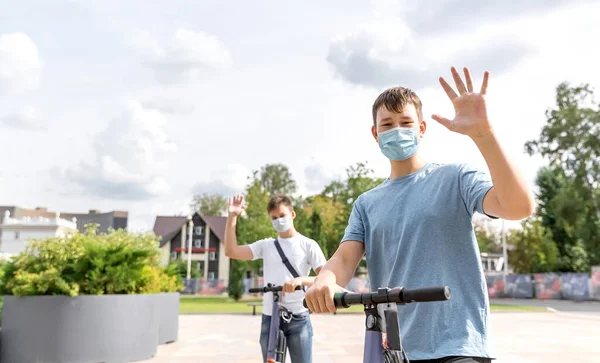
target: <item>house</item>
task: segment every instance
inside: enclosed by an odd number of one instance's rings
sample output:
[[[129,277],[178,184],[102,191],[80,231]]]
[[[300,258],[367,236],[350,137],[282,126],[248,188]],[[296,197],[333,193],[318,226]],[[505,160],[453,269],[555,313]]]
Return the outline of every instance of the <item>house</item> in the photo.
[[[88,213],[70,213],[60,212],[61,217],[70,220],[76,217],[77,229],[81,232],[85,232],[85,224],[94,223],[98,224],[98,231],[105,234],[109,228],[118,229],[127,229],[128,219],[128,212],[122,211],[114,211],[101,213],[100,211],[91,209]],[[57,212],[51,212],[45,207],[38,207],[34,209],[29,209],[16,206],[0,206],[0,216],[9,211],[11,216],[15,218],[34,217],[53,218]]]
[[[25,250],[27,240],[35,239],[36,240],[54,237],[61,237],[71,233],[77,232],[77,225],[75,217],[70,220],[62,219],[60,214],[56,213],[53,218],[39,217],[30,217],[14,218],[10,216],[10,211],[5,210],[0,226],[0,251],[4,257],[15,255]]]
[[[221,280],[226,287],[229,279],[230,259],[224,254],[224,240],[226,217],[212,216],[201,216],[197,212],[191,216],[156,216],[153,232],[160,238],[159,246],[162,252],[162,264],[167,265],[170,261],[179,259],[187,262],[188,246],[190,242],[190,231],[191,233],[191,260],[197,262],[196,266],[200,271],[201,276],[208,280]]]

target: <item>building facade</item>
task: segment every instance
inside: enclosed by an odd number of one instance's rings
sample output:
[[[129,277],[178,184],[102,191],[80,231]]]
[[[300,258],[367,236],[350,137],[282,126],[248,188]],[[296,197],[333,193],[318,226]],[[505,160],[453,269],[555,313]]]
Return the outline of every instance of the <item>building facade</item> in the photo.
[[[9,256],[18,254],[25,250],[26,243],[31,240],[37,240],[55,237],[62,237],[70,233],[77,232],[77,223],[75,218],[68,220],[61,218],[60,214],[55,214],[53,218],[39,217],[29,217],[15,218],[11,217],[10,213],[7,209],[3,215],[3,219],[0,225],[0,252],[5,256]]]
[[[93,223],[98,224],[98,231],[105,234],[110,228],[115,229],[127,229],[128,219],[128,212],[122,211],[101,212],[97,210],[89,210],[89,213],[70,213],[60,212],[61,218],[70,220],[76,217],[77,223],[77,228],[80,232],[84,232],[86,224]],[[49,218],[53,218],[57,212],[51,212],[45,207],[38,207],[34,209],[29,209],[16,206],[0,206],[0,215],[4,215],[7,210],[13,218],[38,217]]]
[[[203,278],[209,280],[221,280],[226,287],[229,280],[230,259],[224,254],[224,247],[225,217],[209,216],[201,216],[197,212],[190,217],[180,216],[157,216],[153,230],[160,239],[160,246],[162,253],[162,264],[166,265],[171,261],[181,260],[187,261],[188,253],[191,253],[191,259]],[[191,242],[191,251],[188,247]]]

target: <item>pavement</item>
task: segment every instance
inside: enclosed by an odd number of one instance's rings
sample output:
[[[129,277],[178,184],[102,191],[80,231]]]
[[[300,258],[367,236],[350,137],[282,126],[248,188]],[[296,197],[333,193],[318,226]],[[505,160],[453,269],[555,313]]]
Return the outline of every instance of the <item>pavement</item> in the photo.
[[[574,311],[556,312],[514,312],[492,313],[490,325],[497,351],[497,362],[503,363],[558,362],[600,362],[600,317],[589,311],[578,312]],[[229,314],[212,315],[180,315],[179,341],[160,346],[156,357],[145,362],[150,363],[180,363],[219,362],[258,363],[262,360],[258,339],[260,328],[260,316]],[[360,314],[343,314],[333,315],[313,314],[311,317],[314,331],[313,344],[313,363],[362,363],[364,328],[364,316]]]
[[[519,305],[523,305],[545,307],[554,311],[562,312],[591,313],[600,314],[600,301],[581,301],[559,300],[549,300],[527,299],[490,299],[490,304]]]

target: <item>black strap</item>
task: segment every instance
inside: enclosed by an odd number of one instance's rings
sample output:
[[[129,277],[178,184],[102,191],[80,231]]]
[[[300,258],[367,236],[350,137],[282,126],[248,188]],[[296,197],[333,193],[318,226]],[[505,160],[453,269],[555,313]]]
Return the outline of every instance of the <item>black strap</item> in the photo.
[[[274,242],[278,252],[282,260],[282,261],[285,265],[294,278],[300,277],[299,276],[299,275],[287,258],[279,243],[278,239],[276,238]]]

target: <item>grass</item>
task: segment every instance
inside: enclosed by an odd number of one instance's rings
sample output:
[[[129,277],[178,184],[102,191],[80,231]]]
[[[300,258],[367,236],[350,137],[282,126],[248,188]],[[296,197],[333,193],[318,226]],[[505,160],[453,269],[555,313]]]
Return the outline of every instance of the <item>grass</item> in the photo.
[[[254,298],[236,302],[232,299],[228,297],[214,296],[207,297],[199,296],[182,296],[180,304],[180,313],[184,314],[197,313],[252,313],[252,307],[247,305],[248,302],[260,302],[263,300]],[[492,312],[498,312],[523,311],[534,312],[545,311],[545,308],[541,307],[522,305],[514,305],[492,304],[490,307]],[[353,306],[347,309],[339,309],[338,314],[356,313],[363,313],[363,306]],[[257,305],[256,310],[257,315],[262,312],[262,307]]]
[[[188,313],[251,313],[252,307],[247,305],[248,302],[261,302],[263,299],[246,299],[236,302],[232,299],[228,297],[214,296],[188,296],[182,295],[180,301],[180,313],[184,314]],[[262,306],[257,306],[256,309],[257,314],[262,312]]]
[[[180,313],[184,314],[203,313],[252,313],[252,307],[247,305],[248,302],[261,302],[261,298],[249,298],[236,302],[232,299],[228,297],[216,296],[190,296],[182,295],[180,302]],[[542,307],[523,305],[515,305],[493,304],[490,307],[492,312],[513,312],[517,311],[534,312],[547,311]],[[352,306],[347,309],[339,309],[338,314],[359,313],[363,313],[363,306]],[[256,313],[259,314],[262,312],[262,306],[256,306]],[[0,296],[0,312],[2,304],[2,299]]]
[[[521,305],[496,304],[492,304],[491,303],[490,308],[492,312],[497,311],[495,312],[504,311],[518,311],[537,312],[546,311],[548,310],[544,307],[539,306]]]

